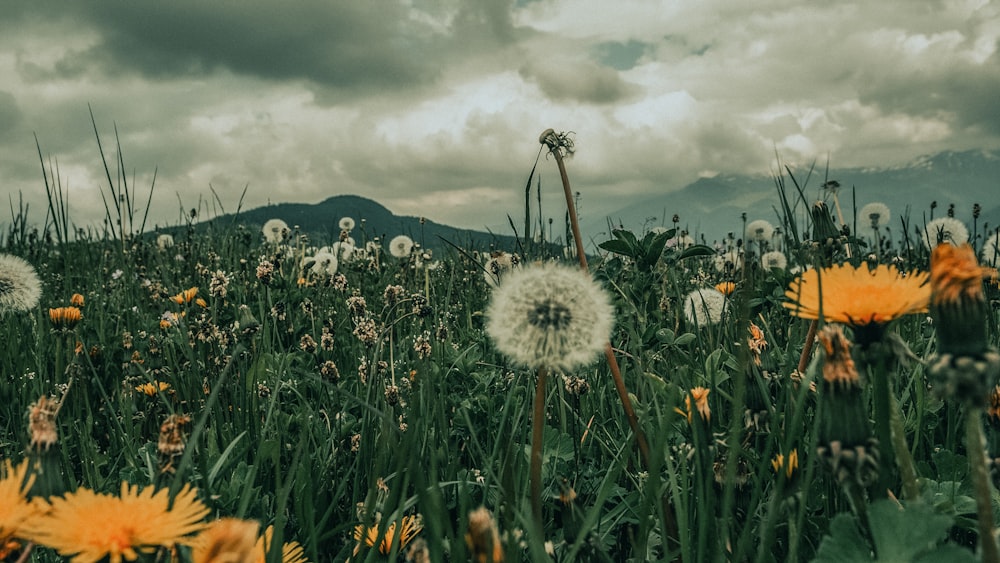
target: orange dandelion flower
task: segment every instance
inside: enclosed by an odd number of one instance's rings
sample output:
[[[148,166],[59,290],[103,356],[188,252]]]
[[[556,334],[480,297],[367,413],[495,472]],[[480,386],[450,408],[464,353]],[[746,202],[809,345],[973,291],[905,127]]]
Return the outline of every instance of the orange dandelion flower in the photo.
[[[850,342],[839,327],[827,326],[817,333],[817,337],[825,352],[826,358],[822,369],[824,380],[829,383],[846,387],[860,384],[859,376],[850,349]]]
[[[58,401],[51,400],[46,396],[41,396],[38,401],[30,406],[29,415],[29,424],[28,428],[30,439],[30,448],[35,451],[47,450],[59,440],[55,421],[60,405]]]
[[[685,396],[685,411],[675,407],[675,411],[687,418],[689,425],[693,421],[693,412],[691,406],[691,398],[694,397],[696,408],[703,420],[710,421],[711,417],[711,411],[708,402],[709,389],[699,386],[691,389],[689,393]]]
[[[255,549],[259,527],[259,522],[234,518],[221,518],[209,524],[195,539],[192,544],[192,563],[235,563],[255,560],[256,553]]]
[[[397,534],[397,521],[390,522],[381,541],[378,545],[378,549],[381,554],[389,554],[397,543],[400,551],[422,530],[422,520],[419,515],[403,516]],[[355,556],[360,550],[362,543],[370,547],[375,547],[380,535],[380,529],[378,524],[368,527],[360,524],[355,527],[354,538],[358,543],[354,550]]]
[[[474,562],[479,563],[499,563],[504,561],[504,554],[497,525],[490,511],[483,506],[469,513],[468,522],[468,530],[465,536],[465,540]]]
[[[728,281],[724,282],[720,282],[719,284],[715,285],[715,289],[727,296],[732,295],[736,288],[736,284],[733,282]]]
[[[970,245],[965,243],[960,246],[948,245],[939,245],[932,251],[930,281],[933,304],[954,303],[964,298],[979,301],[984,299],[982,279],[996,276],[996,270],[979,265],[974,251]]]
[[[169,298],[178,305],[189,303],[194,300],[198,293],[199,287],[192,287],[188,289],[181,292]]]
[[[269,553],[273,535],[273,526],[269,526],[261,537],[258,538],[254,549],[256,558],[248,560],[254,563],[266,563],[266,555]],[[308,559],[304,555],[304,550],[298,542],[285,542],[282,547],[282,563],[307,563]]]
[[[68,307],[62,307],[49,309],[50,320],[54,328],[61,329],[71,329],[82,320],[82,311],[77,307],[72,306]]]
[[[25,459],[15,467],[9,459],[0,464],[0,554],[4,553],[7,547],[14,539],[23,537],[21,529],[40,513],[39,505],[29,502],[26,498],[27,493],[33,484],[35,478],[34,474],[28,474],[29,461]]]
[[[808,270],[793,280],[785,294],[789,301],[782,304],[795,316],[806,319],[819,319],[821,307],[823,318],[828,322],[835,322],[857,327],[872,325],[883,325],[904,315],[927,312],[930,299],[931,287],[927,284],[929,273],[914,271],[907,274],[885,264],[870,270],[865,262],[858,267],[847,264],[841,264],[819,270]]]
[[[72,563],[95,563],[107,557],[111,563],[120,563],[123,559],[134,562],[140,552],[151,553],[161,546],[167,547],[190,542],[190,535],[200,531],[206,525],[201,521],[211,511],[197,499],[196,490],[187,485],[180,490],[171,503],[167,489],[156,490],[151,486],[140,489],[123,481],[120,496],[98,493],[84,487],[59,498],[50,499],[50,511],[30,522],[25,538],[54,549],[64,556],[73,556]]]
[[[748,328],[751,336],[748,339],[748,346],[751,353],[754,364],[760,366],[761,364],[761,355],[763,351],[768,345],[764,334],[761,328],[752,322],[750,322]]]
[[[207,308],[208,304],[206,300],[202,298],[198,297],[200,298],[195,299],[195,303],[199,306],[203,308]]]
[[[157,381],[143,383],[135,387],[135,390],[143,393],[149,396],[155,396],[157,393],[166,391],[170,389],[170,384],[165,382]]]
[[[83,295],[79,293],[74,293],[70,299],[70,304],[76,307],[80,308],[84,307],[85,299]]]
[[[797,470],[799,465],[797,449],[793,449],[786,458],[783,454],[777,454],[770,462],[775,473],[778,473],[784,469],[787,478],[791,479]]]

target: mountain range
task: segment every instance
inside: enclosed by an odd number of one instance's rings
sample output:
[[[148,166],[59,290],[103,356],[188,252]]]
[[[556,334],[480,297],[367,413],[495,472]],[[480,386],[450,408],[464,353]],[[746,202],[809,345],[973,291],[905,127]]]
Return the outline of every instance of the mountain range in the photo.
[[[818,163],[810,168],[785,168],[770,175],[721,175],[701,178],[678,190],[670,191],[638,201],[606,215],[603,228],[585,227],[583,235],[588,248],[611,238],[606,226],[610,224],[637,232],[657,226],[672,227],[675,213],[678,227],[709,243],[732,233],[740,237],[745,222],[763,218],[779,225],[781,204],[779,185],[783,185],[784,194],[800,225],[805,225],[808,208],[817,200],[824,200],[835,210],[834,192],[845,221],[855,233],[862,222],[855,222],[855,210],[870,202],[882,202],[889,207],[894,221],[889,226],[898,233],[904,216],[913,230],[932,217],[944,216],[952,205],[954,216],[973,228],[973,204],[980,204],[982,212],[974,224],[980,232],[1000,226],[1000,152],[979,150],[956,152],[952,151],[921,157],[896,167],[829,169]],[[316,244],[325,244],[339,237],[339,218],[349,216],[358,222],[352,237],[361,242],[377,237],[386,240],[404,233],[426,248],[444,248],[450,243],[464,248],[518,250],[518,242],[514,236],[452,227],[417,217],[396,215],[379,203],[357,195],[337,195],[315,204],[284,203],[275,204],[217,217],[209,223],[242,223],[256,229],[270,218],[278,218],[310,235]]]
[[[973,204],[980,204],[981,212],[976,224],[981,233],[986,224],[993,230],[1000,225],[1000,152],[983,150],[951,151],[920,157],[900,166],[880,168],[847,168],[826,170],[825,164],[818,163],[811,168],[785,169],[769,175],[723,175],[701,178],[679,190],[671,191],[629,205],[609,214],[612,223],[633,230],[658,226],[672,226],[673,215],[678,214],[678,226],[711,242],[733,231],[738,237],[742,233],[744,212],[747,222],[762,218],[778,225],[781,202],[777,185],[782,182],[786,196],[802,225],[808,209],[816,200],[826,200],[831,209],[835,209],[833,194],[835,190],[846,223],[855,231],[855,210],[870,202],[880,202],[889,206],[893,219],[891,228],[897,232],[902,226],[901,217],[907,217],[911,226],[920,226],[932,216],[932,203],[937,202],[932,217],[944,216],[952,204],[955,217],[973,228]],[[840,185],[834,190],[823,188],[829,181]]]
[[[351,235],[359,245],[376,238],[386,242],[398,235],[406,235],[425,248],[439,250],[454,245],[464,249],[488,250],[494,248],[506,250],[517,249],[516,237],[447,226],[424,218],[409,216],[398,216],[376,201],[356,195],[337,195],[315,204],[289,203],[274,204],[215,217],[201,226],[242,224],[253,230],[259,230],[266,221],[276,218],[285,221],[290,227],[308,235],[312,245],[325,245],[338,240],[340,233],[339,222],[344,216],[356,220]]]

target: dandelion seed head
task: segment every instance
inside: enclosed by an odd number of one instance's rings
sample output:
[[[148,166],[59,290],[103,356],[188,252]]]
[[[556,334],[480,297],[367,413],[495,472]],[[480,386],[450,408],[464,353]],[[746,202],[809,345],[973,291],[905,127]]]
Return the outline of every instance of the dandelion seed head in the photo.
[[[721,292],[714,288],[701,288],[688,293],[685,297],[683,302],[685,316],[688,322],[696,326],[702,327],[711,326],[719,323],[726,313],[728,298]]]
[[[281,219],[274,218],[265,222],[262,228],[262,233],[266,241],[273,244],[278,244],[284,241],[290,232],[288,225]]]
[[[872,229],[877,229],[886,225],[891,217],[890,209],[884,203],[878,202],[872,202],[863,206],[858,213],[859,224],[868,226]]]
[[[928,222],[921,231],[921,237],[925,247],[931,249],[942,243],[949,243],[956,246],[960,245],[968,241],[969,237],[969,231],[962,222],[951,217],[941,217]]]
[[[982,261],[995,267],[1000,261],[1000,231],[998,231],[986,240],[982,250]]]
[[[613,308],[606,292],[587,274],[578,269],[551,263],[517,269],[508,275],[494,293],[487,314],[487,330],[499,350],[517,363],[534,368],[545,367],[568,371],[589,363],[604,349],[613,326]]]
[[[338,224],[339,228],[343,231],[352,231],[356,224],[354,219],[350,217],[345,216],[340,219]]]
[[[521,262],[520,257],[516,254],[511,254],[504,251],[493,251],[484,266],[484,278],[491,287],[497,287],[504,278],[507,273],[520,266]]]
[[[338,258],[335,254],[328,252],[319,252],[309,259],[313,262],[309,267],[314,274],[321,275],[332,275],[336,274],[339,264]]]
[[[389,244],[389,250],[391,255],[400,259],[409,257],[414,247],[414,241],[409,237],[405,235],[398,235],[391,240]]]
[[[746,231],[746,235],[748,239],[758,242],[765,242],[770,240],[774,232],[774,227],[768,220],[758,219],[747,224]]]
[[[41,282],[34,268],[26,261],[19,257],[6,254],[0,254],[0,315],[13,311],[26,311],[35,307],[39,302],[42,292]]]
[[[770,270],[776,268],[782,270],[786,269],[788,263],[786,255],[780,251],[770,251],[765,253],[761,257],[761,263],[765,270]]]
[[[157,247],[161,250],[166,250],[174,245],[174,239],[172,235],[164,233],[159,235],[156,240]]]

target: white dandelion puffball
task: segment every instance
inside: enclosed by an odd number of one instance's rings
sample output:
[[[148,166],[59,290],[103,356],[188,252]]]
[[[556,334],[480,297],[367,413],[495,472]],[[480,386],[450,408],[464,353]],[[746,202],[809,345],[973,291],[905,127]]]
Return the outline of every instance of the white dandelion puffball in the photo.
[[[408,258],[413,250],[414,244],[413,240],[409,237],[405,235],[398,235],[391,240],[389,244],[389,251],[391,255],[397,258]]]
[[[684,311],[687,321],[695,326],[704,327],[719,324],[726,312],[728,301],[723,293],[713,288],[704,288],[692,291],[684,297]]]
[[[746,231],[746,236],[748,240],[759,242],[763,242],[770,241],[774,232],[774,227],[768,220],[758,219],[747,224]]]
[[[787,268],[787,257],[782,251],[770,251],[765,253],[761,257],[761,264],[765,270],[770,270],[776,268],[783,270]]]
[[[264,237],[267,242],[275,244],[281,243],[287,236],[290,231],[287,224],[281,219],[274,218],[265,222],[262,228],[262,232]]]
[[[35,307],[39,302],[42,292],[41,282],[33,266],[21,258],[16,256],[5,254],[0,254],[0,315],[12,311],[26,311]]]
[[[331,275],[336,274],[339,265],[337,257],[335,254],[328,252],[318,252],[313,257],[306,259],[312,261],[312,265],[310,267],[311,271],[319,275]]]
[[[532,368],[548,368],[567,371],[590,364],[606,347],[614,324],[614,310],[607,292],[586,273],[579,269],[553,263],[547,263],[518,269],[509,273],[494,293],[487,311],[487,332],[493,340],[497,349],[516,363]]]
[[[721,273],[730,273],[742,268],[743,264],[743,254],[737,249],[733,249],[721,254],[716,255],[713,261],[713,265],[716,270]]]
[[[959,220],[949,217],[942,217],[928,222],[921,230],[921,237],[926,248],[931,249],[942,243],[950,243],[956,246],[960,245],[968,241],[969,233],[964,224]]]
[[[519,266],[521,262],[519,256],[515,254],[511,254],[504,251],[493,251],[484,266],[484,277],[488,285],[496,288],[505,277],[507,273]]]
[[[333,254],[341,260],[345,262],[349,262],[353,259],[356,249],[353,243],[348,243],[347,241],[341,242],[338,241],[332,244],[331,253]]]
[[[996,231],[992,236],[988,238],[984,245],[982,252],[982,261],[991,265],[994,266],[1000,262],[1000,231]]]
[[[344,217],[339,220],[338,227],[343,231],[352,231],[356,224],[354,219],[350,217]]]
[[[165,250],[172,247],[174,244],[174,239],[172,235],[164,233],[158,236],[156,240],[157,246],[160,250]]]
[[[858,221],[860,225],[873,229],[877,229],[888,224],[890,218],[890,209],[884,203],[878,202],[873,202],[865,205],[858,211]]]

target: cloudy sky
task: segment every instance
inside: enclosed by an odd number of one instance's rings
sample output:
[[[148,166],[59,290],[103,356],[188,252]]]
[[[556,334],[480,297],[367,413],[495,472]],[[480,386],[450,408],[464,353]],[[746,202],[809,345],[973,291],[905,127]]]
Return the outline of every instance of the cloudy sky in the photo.
[[[116,127],[130,183],[134,182],[141,212],[156,170],[150,222],[177,225],[181,209],[202,208],[202,217],[215,213],[210,185],[227,211],[234,211],[246,185],[244,209],[281,201],[317,202],[336,194],[361,194],[377,200],[398,214],[416,215],[459,226],[508,232],[506,215],[520,216],[524,184],[539,149],[538,136],[545,128],[574,132],[578,151],[568,166],[585,221],[596,221],[631,202],[681,187],[701,176],[722,173],[769,173],[776,153],[793,166],[829,158],[833,167],[894,165],[941,149],[1000,148],[1000,6],[985,0],[888,0],[879,2],[568,0],[294,0],[127,2],[39,0],[6,4],[0,24],[0,195],[30,204],[29,220],[44,221],[45,197],[35,137],[47,162],[57,163],[75,224],[100,224],[109,192],[88,107],[92,108],[108,161],[114,164]],[[561,218],[556,164],[542,160],[543,210]]]

